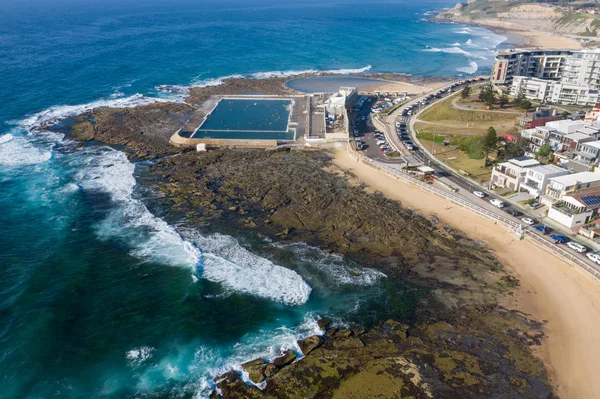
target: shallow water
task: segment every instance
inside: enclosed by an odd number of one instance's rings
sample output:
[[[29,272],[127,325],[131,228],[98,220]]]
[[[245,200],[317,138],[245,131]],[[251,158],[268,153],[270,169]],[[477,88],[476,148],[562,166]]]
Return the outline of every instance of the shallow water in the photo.
[[[277,2],[273,0],[230,1],[153,0],[143,3],[116,1],[30,0],[0,3],[0,145],[0,355],[0,398],[64,397],[68,398],[205,396],[210,390],[213,376],[257,356],[272,358],[283,348],[295,348],[296,338],[318,333],[315,319],[330,315],[337,322],[367,325],[382,317],[410,318],[413,298],[399,295],[398,285],[376,271],[305,245],[281,245],[229,230],[211,231],[184,228],[157,204],[157,194],[137,185],[136,179],[147,165],[130,163],[123,153],[111,148],[88,146],[80,148],[59,134],[46,132],[44,126],[101,106],[130,107],[158,101],[181,100],[189,85],[217,84],[222,76],[237,75],[246,77],[289,76],[295,71],[382,72],[453,76],[490,69],[493,50],[504,39],[484,29],[422,22],[423,11],[454,4],[446,2],[377,2],[329,1]],[[170,92],[160,91],[161,85],[174,85]]]

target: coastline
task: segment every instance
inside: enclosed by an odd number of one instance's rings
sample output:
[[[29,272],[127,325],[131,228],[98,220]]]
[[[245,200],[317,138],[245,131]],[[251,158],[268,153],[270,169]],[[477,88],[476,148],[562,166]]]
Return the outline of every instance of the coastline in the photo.
[[[521,284],[517,294],[503,301],[503,305],[510,309],[516,309],[545,322],[543,329],[546,336],[540,348],[534,351],[547,366],[558,396],[573,398],[591,398],[600,397],[600,383],[594,373],[600,363],[600,344],[596,341],[594,333],[600,329],[600,290],[594,280],[582,272],[527,241],[518,241],[509,236],[505,229],[458,206],[450,206],[431,194],[380,173],[364,164],[358,163],[344,150],[338,150],[334,158],[334,164],[343,170],[354,174],[356,178],[373,190],[379,191],[390,199],[399,200],[406,206],[426,216],[435,216],[451,226],[463,231],[472,239],[484,241],[504,265],[519,278]]]
[[[584,48],[582,43],[576,39],[556,33],[535,29],[529,26],[523,25],[518,23],[498,20],[484,19],[479,19],[475,21],[458,16],[451,18],[433,18],[428,20],[432,22],[443,23],[454,23],[480,27],[488,29],[495,33],[506,36],[508,41],[513,47],[549,49],[563,49],[576,50]]]

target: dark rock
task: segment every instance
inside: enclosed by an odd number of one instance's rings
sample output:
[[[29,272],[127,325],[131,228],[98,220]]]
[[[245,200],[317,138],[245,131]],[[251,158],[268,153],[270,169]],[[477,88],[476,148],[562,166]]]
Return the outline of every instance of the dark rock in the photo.
[[[339,329],[335,327],[334,327],[327,330],[326,335],[329,338],[333,338],[335,334]]]
[[[330,325],[332,322],[332,320],[328,318],[322,318],[317,321],[317,326],[318,324],[319,329],[323,330],[327,330],[327,329]]]
[[[290,364],[296,359],[296,355],[291,350],[287,350],[283,355],[275,359],[273,362],[274,365],[280,368],[284,367]]]
[[[242,367],[248,372],[249,379],[253,382],[257,384],[262,382],[265,378],[264,371],[266,367],[265,361],[261,358],[259,358],[243,364],[242,363]]]
[[[347,338],[351,336],[352,335],[352,331],[347,329],[341,329],[343,330],[339,330],[334,334],[334,338]]]
[[[333,346],[334,348],[339,350],[354,349],[361,348],[365,346],[363,342],[359,338],[355,337],[348,337],[350,338],[345,338],[335,339],[333,342]]]
[[[322,337],[317,335],[314,335],[299,341],[298,340],[298,344],[301,350],[304,355],[308,355],[308,354],[322,345],[323,341],[324,341]]]
[[[264,373],[267,378],[269,378],[275,375],[279,370],[279,368],[275,365],[272,363],[268,363],[270,364],[267,364],[264,370]]]

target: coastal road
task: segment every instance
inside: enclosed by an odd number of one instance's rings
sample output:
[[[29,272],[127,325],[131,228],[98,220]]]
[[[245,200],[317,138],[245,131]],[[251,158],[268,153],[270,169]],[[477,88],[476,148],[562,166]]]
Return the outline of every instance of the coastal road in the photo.
[[[464,199],[491,212],[519,223],[525,228],[547,241],[553,243],[553,239],[521,221],[522,217],[530,217],[539,224],[550,225],[551,232],[566,236],[571,240],[579,242],[589,248],[598,251],[599,249],[597,244],[584,241],[579,237],[574,236],[572,232],[562,229],[554,223],[547,223],[545,219],[528,210],[513,205],[505,198],[499,196],[476,183],[460,175],[433,156],[421,144],[416,137],[414,126],[419,114],[429,107],[445,99],[464,87],[464,84],[455,86],[453,90],[449,90],[442,96],[423,107],[419,107],[417,111],[409,118],[404,117],[404,120],[408,119],[408,128],[412,141],[416,144],[412,154],[423,161],[427,165],[434,169],[437,180],[457,190],[455,193]],[[404,154],[408,152],[396,132],[395,122],[403,118],[398,116],[410,106],[418,103],[428,96],[427,93],[408,102],[386,118],[375,116],[373,123],[384,132],[387,142],[396,150]],[[594,269],[600,271],[600,267],[591,261],[584,255],[571,250],[565,245],[565,249]],[[508,205],[500,209],[488,202],[495,198]],[[384,155],[377,156],[371,152],[367,152],[367,156],[380,161]],[[485,198],[480,198],[474,195],[472,191],[480,191],[485,193]],[[520,212],[518,216],[512,216],[506,212],[510,210]],[[447,89],[455,83],[450,83],[437,90]]]

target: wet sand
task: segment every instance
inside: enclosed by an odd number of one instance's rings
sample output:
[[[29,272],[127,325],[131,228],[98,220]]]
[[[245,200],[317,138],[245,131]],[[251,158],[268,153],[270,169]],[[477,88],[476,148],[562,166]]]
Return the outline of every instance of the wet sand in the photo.
[[[558,395],[563,398],[600,398],[600,379],[595,375],[600,366],[600,342],[597,338],[600,330],[600,283],[581,270],[555,257],[526,240],[519,241],[511,237],[504,228],[461,207],[443,200],[436,196],[416,187],[389,177],[366,165],[356,162],[344,149],[335,153],[334,164],[340,168],[351,172],[371,189],[379,191],[392,199],[399,200],[406,206],[428,216],[435,215],[444,222],[464,232],[474,239],[484,241],[496,254],[500,261],[520,279],[521,286],[514,297],[509,297],[504,305],[527,313],[537,320],[547,320],[544,330],[547,337],[536,352],[546,363]]]

